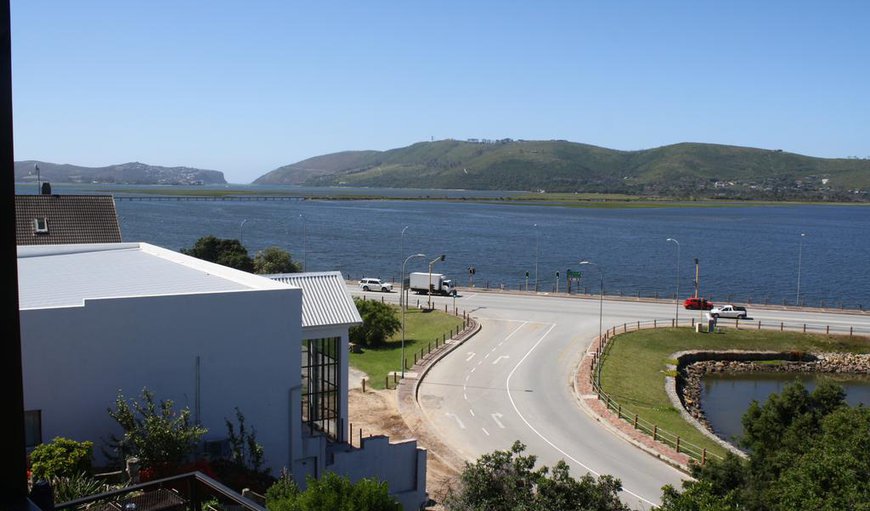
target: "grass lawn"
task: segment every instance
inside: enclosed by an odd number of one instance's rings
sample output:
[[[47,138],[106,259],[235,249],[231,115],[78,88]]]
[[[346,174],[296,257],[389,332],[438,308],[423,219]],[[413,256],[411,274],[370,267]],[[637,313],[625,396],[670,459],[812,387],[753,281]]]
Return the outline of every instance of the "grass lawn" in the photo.
[[[635,413],[665,430],[678,435],[684,440],[705,448],[714,454],[724,455],[724,450],[682,419],[677,410],[672,405],[665,392],[665,377],[666,365],[676,363],[670,356],[679,351],[700,349],[715,350],[727,350],[731,349],[768,351],[839,352],[870,353],[870,342],[866,338],[817,334],[807,334],[760,330],[738,330],[722,328],[719,334],[699,334],[688,328],[666,328],[643,330],[619,335],[613,342],[602,367],[602,386],[604,391],[623,406],[623,412]]]
[[[434,350],[436,338],[440,343],[443,334],[450,338],[451,329],[455,331],[462,328],[462,319],[437,310],[426,312],[416,309],[407,309],[405,316],[405,355],[408,367],[413,366],[414,352],[419,353],[421,348],[426,348],[430,342]],[[385,384],[385,378],[390,371],[401,371],[401,330],[389,339],[384,346],[376,348],[364,348],[362,353],[351,353],[349,362],[352,367],[366,372],[369,376],[369,386],[379,389],[383,389]],[[398,307],[395,308],[400,315]]]

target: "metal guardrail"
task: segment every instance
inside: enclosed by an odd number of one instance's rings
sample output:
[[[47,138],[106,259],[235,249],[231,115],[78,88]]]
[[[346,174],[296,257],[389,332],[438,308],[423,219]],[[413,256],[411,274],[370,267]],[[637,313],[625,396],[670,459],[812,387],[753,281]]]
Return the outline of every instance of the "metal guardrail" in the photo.
[[[632,424],[634,428],[644,432],[656,441],[661,442],[673,448],[679,453],[687,454],[692,459],[702,464],[711,458],[722,459],[722,457],[702,447],[684,440],[677,434],[662,429],[652,422],[643,418],[636,412],[616,401],[604,391],[601,385],[601,368],[617,334],[649,328],[674,328],[684,323],[694,328],[697,323],[695,318],[678,321],[674,319],[639,321],[613,326],[606,330],[597,344],[591,363],[590,381],[599,399],[610,410],[616,412],[618,417]],[[718,323],[733,321],[733,328],[738,329],[767,329],[783,331],[807,333],[823,333],[829,335],[870,336],[870,328],[807,323],[803,323],[729,319],[719,318]]]

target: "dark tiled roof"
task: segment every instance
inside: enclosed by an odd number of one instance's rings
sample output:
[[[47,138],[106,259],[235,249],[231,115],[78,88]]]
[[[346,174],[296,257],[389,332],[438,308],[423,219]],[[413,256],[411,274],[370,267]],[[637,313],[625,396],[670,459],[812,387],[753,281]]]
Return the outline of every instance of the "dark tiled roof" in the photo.
[[[113,197],[109,195],[15,195],[16,224],[16,240],[18,245],[70,244],[87,243],[116,243],[122,240]],[[34,220],[46,218],[47,232],[38,232]]]

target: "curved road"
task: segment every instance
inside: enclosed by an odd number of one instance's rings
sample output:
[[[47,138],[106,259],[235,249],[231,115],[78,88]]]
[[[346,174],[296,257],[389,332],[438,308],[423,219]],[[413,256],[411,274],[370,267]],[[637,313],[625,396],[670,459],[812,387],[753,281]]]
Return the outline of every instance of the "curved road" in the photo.
[[[497,449],[508,449],[516,439],[527,445],[527,453],[537,455],[539,463],[551,466],[561,458],[569,464],[575,477],[588,473],[615,475],[624,486],[623,500],[634,509],[649,509],[660,502],[661,487],[665,484],[679,485],[685,474],[649,455],[608,431],[578,405],[572,390],[572,379],[578,363],[599,330],[599,300],[560,296],[491,294],[467,291],[456,300],[456,306],[471,313],[483,325],[481,332],[438,362],[429,372],[420,386],[418,399],[430,423],[442,438],[469,461]],[[639,320],[671,319],[675,304],[606,300],[603,304],[603,328]],[[750,308],[754,318],[763,321],[805,322],[857,327],[870,332],[870,316],[858,315],[788,312]],[[700,317],[702,313],[680,309],[680,318]],[[453,306],[450,298],[437,298],[438,307]]]

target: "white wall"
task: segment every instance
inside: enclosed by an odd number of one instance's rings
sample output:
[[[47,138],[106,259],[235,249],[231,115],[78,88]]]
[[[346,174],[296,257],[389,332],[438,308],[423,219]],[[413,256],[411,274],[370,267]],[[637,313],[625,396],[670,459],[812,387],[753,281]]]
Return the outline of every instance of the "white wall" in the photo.
[[[88,300],[84,306],[20,311],[25,409],[42,409],[43,441],[49,441],[55,436],[94,441],[98,460],[103,439],[121,430],[106,412],[113,405],[120,389],[127,398],[138,398],[144,386],[153,391],[157,399],[173,399],[177,409],[186,406],[195,411],[196,357],[200,357],[200,397],[201,423],[210,430],[209,437],[226,436],[225,418],[234,418],[234,407],[238,406],[265,449],[266,463],[275,473],[292,460],[290,431],[298,437],[293,445],[299,446],[300,405],[298,387],[300,383],[301,289],[281,289],[152,297]]]

